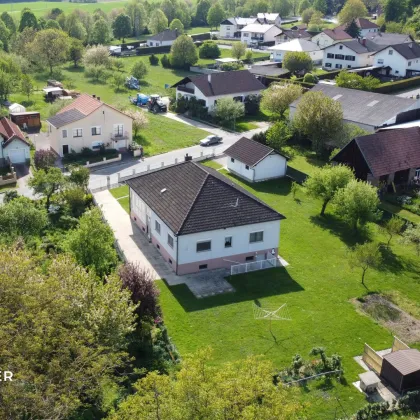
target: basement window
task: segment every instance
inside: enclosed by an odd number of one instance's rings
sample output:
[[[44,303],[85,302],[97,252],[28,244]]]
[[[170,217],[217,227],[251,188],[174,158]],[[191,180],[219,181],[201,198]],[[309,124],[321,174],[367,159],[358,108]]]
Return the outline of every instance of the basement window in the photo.
[[[244,260],[249,262],[250,261],[254,261],[255,257],[253,256],[249,256],[245,258],[246,259]]]
[[[199,265],[199,270],[204,270],[208,268],[208,265],[206,264],[201,264],[203,265]]]

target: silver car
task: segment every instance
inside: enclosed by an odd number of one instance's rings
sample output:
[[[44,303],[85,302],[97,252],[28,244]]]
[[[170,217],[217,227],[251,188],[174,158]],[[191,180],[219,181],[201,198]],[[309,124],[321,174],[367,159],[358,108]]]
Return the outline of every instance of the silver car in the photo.
[[[222,137],[221,137],[214,135],[209,135],[204,139],[200,141],[200,145],[203,146],[208,146],[220,143],[222,141]]]

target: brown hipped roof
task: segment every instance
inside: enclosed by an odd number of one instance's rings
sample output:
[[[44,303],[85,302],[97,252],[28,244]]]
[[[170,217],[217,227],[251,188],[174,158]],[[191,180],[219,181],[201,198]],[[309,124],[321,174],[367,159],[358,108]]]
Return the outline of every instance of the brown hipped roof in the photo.
[[[379,26],[373,22],[372,22],[365,18],[358,18],[354,20],[356,24],[360,29],[375,29],[379,28]],[[336,30],[337,28],[340,29],[344,30],[347,28],[347,24],[343,25],[341,25],[335,28]]]
[[[29,144],[25,139],[25,137],[18,126],[6,117],[0,118],[0,135],[3,137],[4,141],[3,147],[5,147],[15,139],[17,139],[27,144]]]
[[[225,150],[225,154],[230,157],[238,160],[251,167],[257,164],[267,156],[273,153],[278,153],[272,148],[242,136],[242,138]]]
[[[285,217],[224,176],[212,169],[189,161],[140,175],[127,181],[130,188],[136,192],[139,196],[176,235],[183,235],[214,230],[284,219]]]
[[[352,39],[352,37],[346,32],[342,29],[338,28],[334,28],[336,29],[324,29],[323,32],[324,33],[334,40],[337,41]]]
[[[412,373],[416,372],[420,370],[420,352],[416,349],[407,349],[405,350],[401,350],[387,354],[383,358],[389,362],[393,367],[403,375],[408,375]]]

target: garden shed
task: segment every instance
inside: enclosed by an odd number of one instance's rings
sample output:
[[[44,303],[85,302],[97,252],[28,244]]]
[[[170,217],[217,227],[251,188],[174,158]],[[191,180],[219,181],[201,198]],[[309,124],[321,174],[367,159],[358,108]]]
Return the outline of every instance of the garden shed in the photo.
[[[415,388],[420,387],[420,352],[416,349],[406,349],[389,353],[383,357],[383,361],[381,371],[381,377],[388,381],[396,391],[401,392]]]
[[[40,113],[35,111],[29,111],[25,112],[16,112],[10,113],[10,119],[21,128],[25,130],[28,129],[39,129],[41,126],[41,122]]]
[[[17,103],[14,103],[9,106],[9,113],[19,113],[26,112],[26,108],[22,105]]]

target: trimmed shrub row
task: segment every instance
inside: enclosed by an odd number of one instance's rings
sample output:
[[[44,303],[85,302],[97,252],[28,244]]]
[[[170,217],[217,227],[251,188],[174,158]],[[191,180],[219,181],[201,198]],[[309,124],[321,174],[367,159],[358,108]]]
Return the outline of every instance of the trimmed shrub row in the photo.
[[[384,83],[373,90],[374,92],[379,93],[392,93],[398,91],[407,89],[411,87],[415,87],[420,86],[420,76],[419,76],[411,78],[392,82],[390,82]]]
[[[342,70],[335,70],[337,71],[332,71],[324,74],[318,75],[317,76],[319,80],[331,80],[335,79]]]
[[[305,88],[311,89],[316,85],[312,83],[308,83],[301,80],[294,80],[284,79],[273,77],[266,76],[268,77],[264,77],[264,83],[267,87],[272,83],[282,83],[286,84],[287,83],[291,83],[298,84]]]
[[[196,34],[191,35],[191,38],[195,41],[199,41],[210,40],[211,38],[210,32],[206,33]]]
[[[155,47],[147,47],[137,48],[136,51],[137,55],[147,55],[165,53],[169,53],[171,49],[171,46],[159,46]],[[204,42],[195,42],[195,44],[197,48],[201,46]]]

